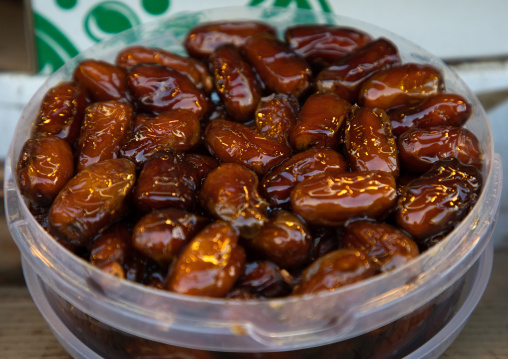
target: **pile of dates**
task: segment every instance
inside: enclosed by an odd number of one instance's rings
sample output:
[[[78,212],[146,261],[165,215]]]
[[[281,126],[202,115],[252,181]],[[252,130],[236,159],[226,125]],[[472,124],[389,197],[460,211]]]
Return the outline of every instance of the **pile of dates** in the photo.
[[[384,38],[376,39],[357,29],[328,25],[301,25],[287,28],[282,41],[270,25],[248,20],[200,24],[189,31],[184,42],[188,57],[155,48],[131,46],[118,53],[115,64],[91,59],[78,63],[71,81],[59,83],[45,94],[29,140],[24,144],[17,167],[17,180],[35,218],[62,245],[108,273],[149,286],[189,295],[236,298],[270,298],[332,290],[402,266],[442,239],[466,215],[479,196],[482,185],[482,154],[477,137],[463,126],[471,115],[471,106],[460,94],[446,93],[441,72],[428,64],[402,63],[396,45]]]

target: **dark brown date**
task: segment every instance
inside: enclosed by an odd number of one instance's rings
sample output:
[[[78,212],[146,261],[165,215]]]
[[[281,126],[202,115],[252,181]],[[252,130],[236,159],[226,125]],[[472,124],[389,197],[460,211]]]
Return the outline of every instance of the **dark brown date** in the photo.
[[[134,121],[132,127],[132,131],[135,132],[143,125],[155,116],[145,113],[139,113],[135,116]]]
[[[288,204],[290,199],[290,194],[296,184],[314,175],[321,173],[331,173],[329,172],[339,173],[348,172],[348,165],[341,154],[331,149],[325,148],[310,148],[310,149],[296,154],[264,176],[261,182],[261,193],[272,205],[277,206]]]
[[[205,66],[200,62],[194,59],[185,57],[159,48],[150,48],[142,46],[130,46],[119,52],[116,58],[116,62],[117,66],[127,71],[135,65],[143,63],[156,63],[167,67],[177,71],[188,77],[197,88],[209,93],[213,88],[212,79]]]
[[[397,228],[386,223],[382,223],[365,220],[361,220],[349,223],[345,226],[342,241],[343,247],[356,249],[365,253],[373,263],[379,267],[383,271],[388,271],[401,266],[419,255],[418,245],[406,234]]]
[[[289,146],[289,135],[296,122],[296,118],[299,112],[299,107],[298,100],[293,96],[289,94],[283,94],[280,93],[261,98],[256,110],[255,115],[256,129],[259,133],[280,143]]]
[[[248,21],[232,21],[210,22],[201,24],[193,28],[188,32],[184,43],[187,53],[193,57],[202,59],[206,59],[220,46],[226,44],[232,44],[240,48],[244,46],[247,40],[253,36],[260,33],[276,35],[275,29],[267,24],[259,22],[246,20]]]
[[[339,144],[339,130],[351,106],[349,102],[332,93],[323,94],[317,93],[310,96],[303,105],[290,137],[291,144],[295,150],[302,151],[314,146],[317,147],[325,147],[336,148]]]
[[[211,171],[219,166],[219,162],[214,158],[206,155],[198,154],[185,153],[184,156],[185,160],[190,163],[196,168],[199,183],[201,185]]]
[[[316,226],[310,228],[313,240],[311,252],[311,262],[339,248],[339,240],[341,237],[341,231],[342,227],[330,227]]]
[[[420,103],[414,106],[408,106],[395,108],[387,112],[392,124],[393,134],[398,137],[404,132],[412,128],[427,128],[439,126],[449,126],[460,127],[468,120],[471,115],[472,109],[470,104],[461,96],[457,94],[442,93],[435,95]]]
[[[316,79],[316,87],[319,92],[331,92],[351,102],[356,102],[359,90],[364,81],[378,70],[401,62],[396,46],[391,42],[383,38],[381,38],[366,45],[342,57],[332,65],[320,72]]]
[[[330,291],[368,278],[376,274],[376,267],[369,260],[365,254],[357,250],[351,249],[338,249],[319,258],[304,270],[299,285],[293,290],[293,295],[300,295],[325,291]]]
[[[53,136],[48,136],[29,140],[23,145],[17,167],[17,178],[21,193],[36,204],[42,206],[49,206],[52,202],[59,192],[74,175],[74,156],[71,148],[67,142],[61,138]]]
[[[90,165],[75,175],[63,188],[54,200],[49,213],[49,221],[51,229],[64,239],[72,244],[84,245],[90,242],[94,237],[105,229],[112,223],[121,218],[129,210],[128,201],[136,179],[134,163],[124,159],[110,159]]]
[[[419,178],[412,181],[407,185],[398,201],[396,216],[397,225],[422,243],[427,237],[443,235],[449,231],[467,214],[470,208],[477,200],[483,181],[481,173],[476,167],[463,164],[457,158],[448,158],[436,162],[431,169]]]
[[[132,253],[126,260],[123,266],[126,280],[127,279],[138,283],[145,284],[150,281],[153,273],[160,273],[161,269],[159,265],[154,261],[140,252],[133,248]]]
[[[319,25],[299,25],[287,28],[285,32],[285,40],[296,53],[309,61],[323,65],[327,65],[334,62],[349,53],[365,45],[371,41],[371,37],[367,34],[361,31],[352,28],[342,27],[331,25],[317,24]]]
[[[286,271],[282,270],[274,263],[269,261],[264,260],[247,263],[245,266],[245,270],[242,276],[240,276],[235,286],[239,289],[245,290],[259,298],[265,298],[282,297],[291,293],[292,289],[292,281],[290,275]]]
[[[399,156],[401,165],[404,170],[415,173],[423,173],[430,169],[434,163],[441,159],[449,157],[455,157],[465,164],[473,165],[480,169],[482,166],[482,152],[479,141],[474,134],[465,128],[457,127],[434,127],[426,129],[413,128],[403,133],[397,140],[397,144],[399,151]]]
[[[168,280],[168,290],[183,294],[213,297],[224,297],[231,289],[238,278],[243,272],[245,264],[245,253],[243,248],[238,245],[238,233],[229,223],[222,221],[217,221],[205,227],[197,234],[183,251],[172,268]]]
[[[442,92],[444,89],[444,80],[442,75],[438,69],[430,65],[411,63],[399,65],[380,70],[373,75],[363,83],[359,93],[359,104],[366,107],[379,108],[386,110],[398,106],[414,105],[430,97]]]
[[[364,171],[382,171],[390,173],[397,179],[400,171],[396,142],[391,130],[391,123],[385,111],[381,109],[361,108],[356,108],[346,123],[344,139],[346,151],[346,156],[353,172]]]
[[[386,215],[396,205],[396,184],[394,176],[386,172],[368,171],[356,173],[331,174],[327,173],[315,175],[297,184],[291,193],[290,199],[293,212],[301,216],[309,223],[317,225],[334,226],[341,225],[351,218],[361,216],[376,218]]]
[[[208,222],[208,220],[197,215],[173,208],[167,208],[153,211],[141,218],[135,225],[132,236],[132,243],[135,248],[148,257],[154,260],[163,266],[167,266]]]
[[[204,117],[210,109],[209,100],[186,76],[165,66],[157,64],[139,64],[132,67],[128,73],[126,81],[129,91],[139,108],[144,111],[160,114],[167,111],[180,109],[191,111],[200,118]]]
[[[121,156],[134,162],[139,166],[158,151],[163,150],[188,151],[200,140],[200,123],[199,119],[194,113],[184,110],[173,110],[161,114],[149,120],[139,127],[132,137],[126,143],[120,151]]]
[[[84,60],[78,64],[73,74],[74,81],[82,84],[90,93],[94,101],[100,101],[119,100],[126,101],[127,93],[127,89],[125,81],[126,75],[124,70],[116,66],[106,62],[98,60]]]
[[[190,163],[185,160],[183,156],[170,152],[159,152],[144,163],[143,168],[139,175],[133,195],[134,202],[138,209],[143,212],[147,212],[153,209],[158,209],[169,207],[185,210],[193,210],[197,199],[199,182],[198,173],[197,169]]]
[[[264,224],[268,221],[267,215],[268,203],[258,194],[258,177],[254,172],[240,165],[232,163],[225,163],[213,170],[208,176],[202,186],[200,193],[200,199],[202,207],[214,217],[227,221],[240,231],[241,235],[246,238],[251,238],[257,235]]]
[[[116,262],[120,267],[125,263],[126,259],[130,256],[132,248],[131,233],[126,227],[125,223],[119,223],[109,228],[93,240],[90,250],[90,263],[95,266],[99,267],[103,267]],[[116,269],[114,265],[111,269]]]
[[[312,243],[312,237],[305,223],[297,216],[290,212],[281,210],[274,213],[267,223],[261,229],[260,233],[252,239],[248,241],[248,245],[256,251],[276,264],[280,267],[289,269],[298,267],[304,264],[309,260]]]
[[[261,87],[257,80],[255,75],[249,64],[243,59],[238,49],[232,45],[225,45],[216,49],[209,58],[210,67],[214,77],[215,88],[223,102],[226,110],[231,118],[242,123],[251,120],[252,116],[261,97]]]
[[[213,120],[207,127],[205,133],[205,142],[211,154],[215,156],[222,162],[230,162],[240,164],[255,171],[257,174],[265,174],[272,168],[279,164],[289,157],[291,153],[291,149],[285,145],[279,143],[262,135],[242,124],[224,120]]]
[[[42,101],[37,119],[34,126],[34,136],[48,136],[52,135],[65,139],[72,147],[79,134],[80,128],[86,106],[91,102],[87,91],[85,87],[79,83],[67,82],[62,82],[49,90],[45,95]]]
[[[116,101],[110,101],[106,102],[97,102],[90,105],[86,109],[80,134],[78,140],[76,152],[78,157],[77,170],[79,171],[89,165],[98,162],[108,159],[117,158],[121,148],[126,141],[133,119],[133,111],[130,105]]]
[[[249,62],[255,69],[265,86],[270,92],[279,93],[288,93],[298,97],[303,94],[310,88],[312,73],[305,60],[294,53],[288,48],[286,44],[277,39],[274,35],[257,35],[249,39],[244,49],[245,56]]]

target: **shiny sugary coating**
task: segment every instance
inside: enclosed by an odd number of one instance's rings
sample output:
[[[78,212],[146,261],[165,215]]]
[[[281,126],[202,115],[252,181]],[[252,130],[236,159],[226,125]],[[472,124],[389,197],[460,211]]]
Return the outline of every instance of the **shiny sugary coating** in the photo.
[[[223,297],[231,290],[235,282],[242,273],[245,265],[245,253],[242,247],[238,245],[238,235],[235,229],[225,221],[217,221],[207,226],[194,237],[178,258],[169,275],[168,282],[168,289],[183,294],[216,297]]]
[[[396,219],[398,225],[417,240],[422,241],[429,237],[445,234],[453,228],[467,213],[470,207],[477,201],[483,180],[481,173],[476,167],[464,164],[455,158],[447,158],[437,162],[423,175],[412,181],[406,186],[398,200]]]
[[[135,167],[133,163],[124,159],[111,159],[90,165],[75,175],[58,194],[51,206],[49,214],[49,221],[51,229],[70,243],[83,245],[92,241],[93,237],[101,232],[125,214],[128,209],[128,201],[136,180]]]
[[[45,94],[30,137],[23,147],[17,164],[18,185],[37,221],[61,244],[111,275],[180,294],[229,298],[233,300],[270,298],[330,291],[406,265],[424,250],[444,238],[468,213],[481,194],[483,158],[481,143],[471,131],[462,127],[475,110],[461,94],[444,93],[444,79],[439,68],[424,63],[403,63],[396,45],[386,38],[374,38],[360,30],[333,25],[299,25],[288,28],[282,40],[274,27],[257,21],[239,20],[197,24],[183,41],[189,57],[160,48],[135,45],[118,52],[115,64],[86,58],[77,65],[71,81],[59,83]]]

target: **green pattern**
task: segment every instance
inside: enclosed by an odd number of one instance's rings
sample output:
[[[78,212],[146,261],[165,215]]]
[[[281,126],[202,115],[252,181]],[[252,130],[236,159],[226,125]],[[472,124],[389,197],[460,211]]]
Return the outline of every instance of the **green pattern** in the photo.
[[[155,15],[160,15],[167,11],[170,5],[170,1],[168,0],[142,0],[142,5],[145,11],[150,14]]]
[[[296,7],[302,9],[311,9],[313,8],[311,4],[308,0],[252,0],[247,4],[250,6],[258,6],[264,3],[268,5],[280,7],[288,7],[295,2]],[[331,13],[332,11],[330,6],[327,2],[327,0],[318,0],[319,6],[320,6],[320,10],[324,12]]]
[[[99,4],[90,10],[85,19],[84,24],[86,34],[94,41],[98,42],[107,38],[114,34],[118,33],[137,25],[141,23],[134,11],[128,6],[123,3],[116,1],[107,1]]]
[[[61,8],[66,10],[71,9],[77,4],[77,0],[56,0],[56,4]]]
[[[56,70],[73,57],[77,55],[78,51],[74,45],[70,42],[64,34],[49,21],[39,14],[34,12],[35,39],[38,56],[38,71],[45,73],[50,73]]]

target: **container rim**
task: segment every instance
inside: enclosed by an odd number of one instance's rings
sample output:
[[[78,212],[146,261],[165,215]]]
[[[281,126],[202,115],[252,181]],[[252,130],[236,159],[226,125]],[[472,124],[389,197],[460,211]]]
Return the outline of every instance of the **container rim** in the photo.
[[[5,205],[10,230],[24,258],[42,279],[60,295],[79,309],[109,325],[139,336],[172,344],[205,346],[209,349],[255,351],[262,347],[277,350],[297,349],[349,338],[379,327],[403,316],[436,296],[465,273],[483,251],[490,238],[498,211],[502,183],[500,155],[494,155],[491,127],[478,99],[461,79],[440,60],[418,46],[399,36],[364,22],[336,15],[306,10],[278,8],[228,7],[175,15],[154,23],[144,24],[98,44],[81,53],[48,78],[24,109],[14,135],[5,164]],[[180,41],[189,28],[201,22],[223,19],[253,19],[267,22],[277,27],[280,32],[288,23],[301,24],[311,22],[331,23],[358,28],[376,37],[384,36],[390,38],[399,48],[404,62],[427,62],[443,71],[449,90],[461,93],[473,105],[473,114],[467,125],[481,139],[484,156],[484,188],[476,205],[458,226],[442,241],[409,263],[391,272],[334,291],[289,298],[241,301],[196,297],[161,291],[112,277],[67,251],[49,236],[30,213],[13,176],[21,147],[29,132],[43,94],[58,82],[69,78],[76,64],[86,56],[112,61],[117,51],[129,44],[140,44],[163,47],[173,51],[181,51]],[[221,340],[200,345],[188,339],[189,333],[220,336]],[[167,335],[170,328],[173,334]]]

